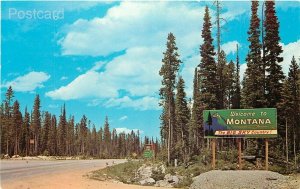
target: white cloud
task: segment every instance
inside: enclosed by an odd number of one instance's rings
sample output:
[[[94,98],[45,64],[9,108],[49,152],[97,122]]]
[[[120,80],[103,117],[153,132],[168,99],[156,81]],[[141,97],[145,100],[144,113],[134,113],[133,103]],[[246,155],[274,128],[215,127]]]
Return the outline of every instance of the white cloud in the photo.
[[[96,62],[95,65],[90,69],[93,71],[97,71],[104,67],[105,66],[105,62],[99,61],[100,62]]]
[[[62,76],[60,79],[61,81],[66,80],[69,78],[65,76]]]
[[[243,81],[246,69],[247,69],[247,63],[244,63],[240,65],[240,81]]]
[[[134,99],[134,100],[127,96],[125,96],[121,98],[112,98],[107,101],[104,105],[106,107],[128,108],[132,108],[136,110],[142,110],[140,111],[149,110],[159,110],[160,108],[158,104],[158,100],[159,101],[157,98],[153,97],[146,96],[138,99]]]
[[[102,72],[95,71],[95,67],[99,67],[98,63],[90,70],[85,73],[78,76],[77,78],[67,85],[53,91],[46,93],[46,95],[54,99],[62,99],[64,100],[86,98],[112,98],[110,97],[116,98],[118,95],[120,90],[124,90],[132,96],[143,96],[148,95],[153,96],[158,92],[160,84],[160,77],[158,73],[161,65],[162,50],[158,48],[135,47],[137,48],[128,49],[125,54],[114,59],[108,63]]]
[[[289,69],[293,55],[296,59],[300,57],[300,51],[299,53],[300,47],[300,39],[298,40],[285,45],[284,44],[280,44],[282,45],[283,53],[281,55],[283,58],[284,59],[282,63],[281,64],[284,72],[287,77],[289,70]]]
[[[94,99],[90,101],[87,105],[88,106],[92,107],[100,105],[102,101],[101,99]]]
[[[181,73],[183,78],[185,82],[185,91],[187,95],[188,98],[192,98],[193,90],[193,84],[194,74],[195,68],[199,65],[200,61],[200,55],[198,54],[196,54],[188,58],[184,61],[184,66]]]
[[[66,36],[59,41],[62,47],[64,55],[90,55],[95,56],[102,55],[106,55],[135,46],[155,46],[157,45],[164,46],[166,37],[169,32],[173,32],[179,39],[183,39],[179,47],[182,51],[189,50],[199,46],[201,39],[200,31],[202,24],[202,19],[204,11],[204,7],[197,7],[187,3],[178,2],[174,3],[170,2],[133,2],[127,1],[125,2],[121,2],[120,5],[110,8],[107,13],[103,18],[95,18],[91,20],[79,19],[65,29],[68,31]]]
[[[130,134],[132,131],[137,134],[138,130],[140,134],[144,133],[144,131],[139,129],[131,129],[124,127],[122,128],[115,128],[118,135],[119,134],[121,133]]]
[[[251,7],[251,2],[247,1],[241,1],[237,2],[231,1],[220,1],[220,5],[222,9],[222,12],[221,16],[220,17],[227,21],[227,22],[235,19],[239,19],[238,15],[241,15],[248,12],[248,14]],[[226,11],[227,12],[223,12],[225,9]],[[223,21],[220,23],[224,23]]]
[[[58,41],[62,48],[62,55],[81,55],[104,56],[135,46],[161,46],[165,45],[165,40],[168,33],[173,32],[178,39],[178,45],[181,53],[184,54],[189,51],[193,51],[198,48],[201,42],[201,31],[203,20],[204,10],[204,6],[195,6],[195,4],[190,2],[150,2],[124,1],[108,10],[106,15],[101,18],[97,17],[90,20],[84,19],[78,19],[72,24],[65,27],[66,35]],[[223,11],[222,18],[228,22],[236,18],[250,9],[250,2],[243,2],[243,8],[237,8],[236,3],[224,2],[225,11]],[[214,21],[215,12],[211,10],[212,21]]]
[[[59,105],[57,104],[49,104],[48,107],[54,109],[59,108]]]
[[[75,69],[79,72],[82,72],[84,70],[80,67],[78,67]]]
[[[136,110],[142,110],[140,111],[149,110],[158,110],[160,109],[158,105],[158,99],[154,97],[147,96],[137,99],[131,99],[130,97],[126,96],[125,96],[121,98],[112,98],[110,99],[105,103],[104,104],[105,107],[109,107],[126,108],[132,108]]]
[[[120,121],[124,121],[124,120],[128,119],[128,115],[127,117],[126,115],[119,118]]]
[[[64,8],[64,10],[69,11],[74,11],[87,10],[98,5],[104,4],[108,4],[112,2],[107,1],[103,1],[99,2],[95,1],[83,1],[85,2],[78,1],[74,2],[68,1],[66,2],[61,2],[53,4],[56,6],[59,6],[59,8]]]
[[[7,87],[12,86],[12,87],[14,91],[27,92],[31,92],[35,90],[37,88],[42,88],[44,87],[43,83],[47,81],[50,77],[51,76],[44,72],[38,72],[32,71],[25,75],[17,77],[17,78],[11,81],[9,81],[3,84],[4,87]]]
[[[90,70],[79,76],[73,81],[67,85],[53,91],[46,92],[46,95],[54,99],[59,99],[66,100],[88,98],[94,98],[87,106],[96,106],[102,104],[107,107],[129,108],[133,108],[137,110],[158,110],[158,99],[154,97],[158,92],[160,84],[160,77],[158,73],[161,65],[161,50],[157,48],[150,49],[145,47],[138,47],[136,48],[128,49],[125,54],[114,59],[106,65],[102,72],[95,71],[95,66]],[[130,95],[128,96],[120,97],[120,90],[126,91]],[[108,99],[105,103],[104,99]]]
[[[276,7],[277,7],[285,11],[288,11],[289,8],[299,8],[300,4],[300,1],[298,0],[298,1],[282,0],[280,1],[276,1]]]
[[[117,96],[117,91],[116,91],[111,87],[106,85],[106,78],[102,77],[103,73],[99,73],[94,71],[88,71],[88,72],[79,76],[74,80],[66,86],[63,86],[58,89],[46,93],[46,96],[48,96],[54,99],[70,100],[71,99],[78,99],[86,97],[100,97],[105,98]],[[106,87],[104,92],[101,85],[101,84]]]
[[[224,50],[225,54],[228,55],[232,53],[233,54],[235,54],[236,50],[237,50],[237,46],[236,45],[238,44],[240,49],[241,45],[239,42],[235,41],[231,41],[229,42],[228,42],[224,44],[221,45],[221,49]]]

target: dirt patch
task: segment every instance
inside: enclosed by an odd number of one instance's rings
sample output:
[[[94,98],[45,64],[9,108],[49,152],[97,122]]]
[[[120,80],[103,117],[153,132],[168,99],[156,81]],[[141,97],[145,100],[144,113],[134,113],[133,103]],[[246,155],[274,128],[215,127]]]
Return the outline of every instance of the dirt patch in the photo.
[[[260,189],[264,189],[268,188],[277,189],[299,189],[299,182],[296,177],[292,176],[285,176],[275,172],[267,171],[252,170],[234,171],[224,171],[216,170],[214,171],[210,171],[202,174],[194,178],[194,181],[190,188],[193,189],[201,188],[202,189]]]
[[[57,189],[61,188],[66,189],[97,189],[101,188],[106,189],[116,189],[120,188],[125,189],[158,189],[154,187],[149,187],[134,185],[130,185],[119,183],[115,183],[107,181],[102,181],[92,180],[82,175],[86,175],[89,171],[93,171],[94,169],[89,170],[84,170],[68,172],[63,172],[52,174],[43,175],[35,176],[18,180],[10,181],[6,181],[1,183],[1,188],[4,189]]]

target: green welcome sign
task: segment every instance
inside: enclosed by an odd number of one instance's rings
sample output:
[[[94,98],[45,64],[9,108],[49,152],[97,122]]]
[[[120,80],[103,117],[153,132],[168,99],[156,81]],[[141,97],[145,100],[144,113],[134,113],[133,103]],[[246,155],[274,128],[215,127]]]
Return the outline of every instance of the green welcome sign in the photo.
[[[152,158],[153,156],[153,152],[150,150],[145,150],[144,153],[144,158]]]
[[[260,108],[258,109],[239,109],[217,110],[207,110],[203,111],[203,115],[204,121],[203,125],[204,129],[204,134],[205,138],[273,138],[277,137],[277,110],[274,108]]]

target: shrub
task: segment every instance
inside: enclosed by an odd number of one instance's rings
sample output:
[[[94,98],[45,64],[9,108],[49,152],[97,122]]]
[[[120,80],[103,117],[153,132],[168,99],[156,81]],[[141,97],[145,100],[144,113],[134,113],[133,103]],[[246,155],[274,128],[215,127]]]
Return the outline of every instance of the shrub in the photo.
[[[175,188],[187,188],[191,185],[193,181],[191,177],[187,176],[189,177],[183,177],[182,181],[181,179],[179,183],[174,185]]]
[[[156,181],[163,180],[164,178],[164,174],[163,174],[161,169],[159,166],[157,170],[153,170],[152,173],[151,178],[152,178]]]
[[[49,156],[50,154],[48,150],[46,150],[43,152],[43,156]]]

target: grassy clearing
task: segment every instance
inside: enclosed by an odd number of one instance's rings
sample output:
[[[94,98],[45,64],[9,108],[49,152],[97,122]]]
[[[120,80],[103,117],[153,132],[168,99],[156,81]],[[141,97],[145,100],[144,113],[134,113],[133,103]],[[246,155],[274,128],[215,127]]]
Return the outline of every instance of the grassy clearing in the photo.
[[[89,175],[89,178],[103,181],[106,180],[116,180],[120,181],[124,183],[130,184],[134,184],[136,182],[135,178],[137,170],[143,163],[139,161],[129,161],[124,163],[113,166],[110,166],[100,170],[94,171]]]

